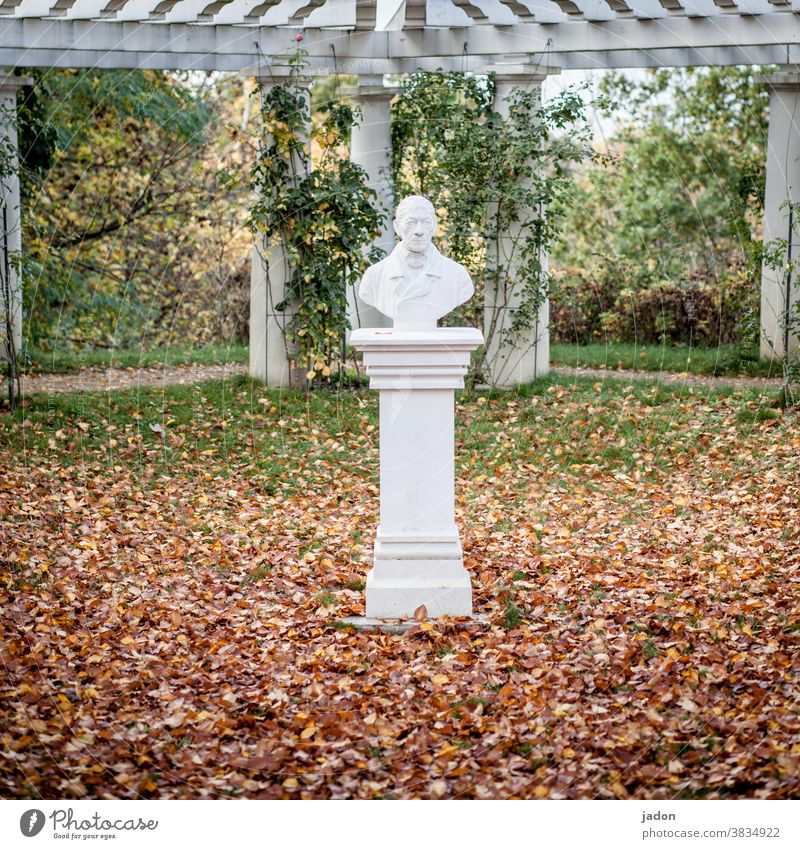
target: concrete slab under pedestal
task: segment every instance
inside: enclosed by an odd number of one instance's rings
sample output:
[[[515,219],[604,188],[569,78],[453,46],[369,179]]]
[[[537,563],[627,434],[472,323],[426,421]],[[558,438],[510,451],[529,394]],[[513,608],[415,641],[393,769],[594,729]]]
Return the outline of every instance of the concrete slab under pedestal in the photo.
[[[401,635],[421,626],[423,622],[411,619],[389,619],[364,616],[366,617],[349,617],[339,620],[337,624],[351,627],[360,632],[373,633],[383,633],[397,635]],[[437,629],[456,630],[486,629],[490,624],[487,616],[483,615],[457,618],[449,620],[439,620],[434,623]]]

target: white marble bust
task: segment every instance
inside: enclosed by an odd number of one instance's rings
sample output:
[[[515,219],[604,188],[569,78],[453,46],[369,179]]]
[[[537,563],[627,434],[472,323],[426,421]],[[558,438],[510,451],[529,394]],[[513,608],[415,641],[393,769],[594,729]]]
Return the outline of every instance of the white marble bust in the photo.
[[[360,283],[359,294],[362,300],[393,320],[395,329],[424,330],[434,329],[438,320],[471,297],[474,289],[469,273],[462,265],[441,255],[431,241],[437,226],[434,206],[422,196],[410,196],[399,202],[393,227],[402,240],[387,257],[367,269]]]

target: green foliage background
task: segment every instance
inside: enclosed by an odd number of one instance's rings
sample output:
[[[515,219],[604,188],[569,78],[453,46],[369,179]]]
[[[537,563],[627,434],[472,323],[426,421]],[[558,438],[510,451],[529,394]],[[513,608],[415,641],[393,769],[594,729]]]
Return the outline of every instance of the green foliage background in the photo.
[[[349,323],[347,312],[348,289],[357,284],[368,265],[381,258],[381,252],[373,246],[382,222],[375,191],[368,186],[368,174],[349,158],[348,150],[352,128],[360,121],[360,112],[329,86],[317,100],[319,120],[312,122],[312,106],[305,75],[306,53],[298,48],[290,60],[292,72],[286,81],[266,87],[260,92],[260,124],[257,131],[258,154],[248,182],[253,194],[248,223],[254,233],[261,236],[267,272],[283,263],[286,280],[284,296],[273,308],[285,314],[284,339],[291,383],[331,378],[336,362],[340,360]]]
[[[238,77],[207,78],[150,71],[33,71],[35,85],[19,94],[23,242],[25,341],[34,348],[191,346],[247,339],[250,235],[245,225],[252,199],[246,185],[221,184],[216,176],[225,170],[251,174],[259,156],[251,132],[257,109],[247,121],[249,92]],[[751,348],[756,343],[768,95],[758,79],[768,68],[742,67],[652,71],[642,80],[611,72],[603,79],[598,107],[615,116],[614,136],[596,141],[593,155],[553,149],[562,179],[546,198],[552,301],[552,333],[555,341],[662,341],[710,346],[732,341]],[[491,79],[438,73],[406,77],[393,111],[394,179],[398,196],[416,191],[431,196],[440,211],[440,247],[471,270],[480,295],[452,320],[482,323],[480,289],[493,272],[485,248],[492,191],[513,195],[514,175],[500,167],[507,152],[498,140]],[[332,78],[314,83],[315,112],[335,96],[342,81]],[[344,137],[329,144],[331,168],[347,157]],[[346,115],[340,109],[327,123],[333,134]],[[553,139],[565,146],[570,133],[554,128]],[[315,164],[320,164],[320,139],[314,141]],[[574,118],[577,103],[563,104]],[[544,279],[532,264],[529,276]]]
[[[756,345],[766,142],[769,95],[757,79],[769,69],[754,67],[654,70],[639,82],[619,73],[608,73],[602,81],[600,106],[617,118],[617,129],[576,177],[576,195],[565,212],[563,235],[551,251],[551,263],[560,288],[554,299],[553,326],[555,340],[587,342],[605,340],[686,343],[712,345],[733,341],[748,346]]]
[[[28,345],[43,349],[95,346],[122,347],[176,343],[192,345],[241,334],[246,240],[243,225],[245,210],[241,199],[221,194],[215,177],[221,160],[247,160],[247,149],[218,127],[232,123],[241,95],[241,80],[197,80],[186,75],[149,71],[34,71],[35,86],[19,93],[19,116],[23,213],[25,338]]]
[[[392,133],[395,195],[398,199],[409,194],[421,194],[431,199],[439,215],[438,246],[449,256],[468,267],[477,291],[475,297],[444,319],[451,324],[470,323],[483,329],[487,352],[496,340],[501,346],[535,344],[538,311],[550,291],[545,256],[558,233],[571,191],[571,169],[589,154],[589,133],[584,121],[584,103],[576,91],[567,91],[542,105],[538,85],[515,87],[504,104],[495,103],[495,86],[492,78],[443,72],[417,73],[405,78],[393,110]],[[513,305],[507,326],[499,315],[506,305]]]

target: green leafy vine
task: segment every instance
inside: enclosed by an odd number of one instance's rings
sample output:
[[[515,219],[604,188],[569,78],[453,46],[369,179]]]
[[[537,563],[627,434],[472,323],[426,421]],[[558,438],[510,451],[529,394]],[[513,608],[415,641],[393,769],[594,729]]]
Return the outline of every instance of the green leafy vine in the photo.
[[[320,120],[309,133],[311,121],[305,51],[298,49],[291,58],[289,76],[278,84],[260,87],[261,121],[260,144],[251,182],[255,195],[248,222],[254,232],[261,234],[270,251],[282,251],[286,267],[285,294],[274,307],[288,317],[284,327],[286,351],[292,372],[304,371],[306,380],[330,379],[340,355],[345,331],[349,328],[347,309],[347,288],[357,283],[367,266],[381,258],[383,252],[371,247],[380,232],[381,214],[376,205],[376,193],[368,187],[366,171],[350,161],[347,152],[351,131],[360,119],[359,112],[338,98],[325,103]],[[312,163],[312,141],[319,151]]]
[[[444,251],[470,269],[478,296],[447,319],[482,326],[486,343],[482,360],[475,367],[485,371],[487,352],[506,346],[536,345],[539,311],[550,291],[545,257],[561,223],[563,205],[572,185],[571,166],[590,155],[590,134],[584,123],[584,102],[578,93],[570,90],[542,105],[537,86],[513,89],[501,113],[496,107],[493,79],[446,72],[418,73],[405,79],[393,116],[393,165],[396,194],[422,193],[431,199],[440,214],[439,243]],[[500,305],[514,305],[505,317]]]

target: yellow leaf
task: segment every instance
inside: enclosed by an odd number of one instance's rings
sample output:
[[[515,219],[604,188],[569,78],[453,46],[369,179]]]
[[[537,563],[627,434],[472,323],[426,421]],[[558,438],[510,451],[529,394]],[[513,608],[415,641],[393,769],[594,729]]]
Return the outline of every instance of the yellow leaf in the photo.
[[[300,735],[300,739],[308,739],[314,735],[317,729],[317,728],[314,724],[310,724],[304,728]]]
[[[434,684],[444,684],[448,683],[449,679],[446,675],[440,675],[435,675],[432,680]]]

